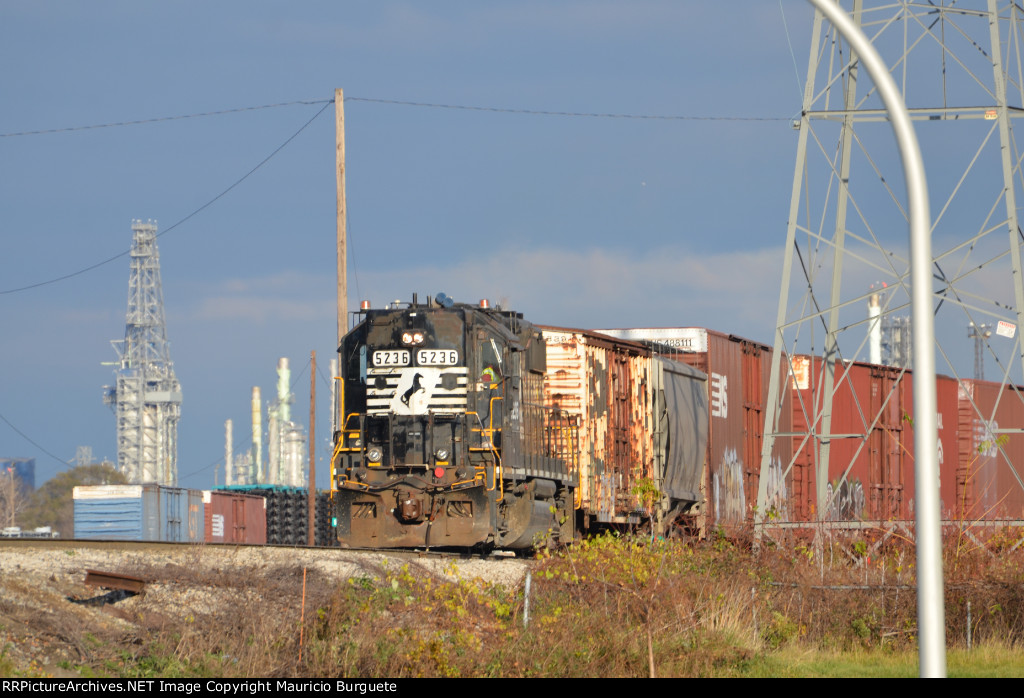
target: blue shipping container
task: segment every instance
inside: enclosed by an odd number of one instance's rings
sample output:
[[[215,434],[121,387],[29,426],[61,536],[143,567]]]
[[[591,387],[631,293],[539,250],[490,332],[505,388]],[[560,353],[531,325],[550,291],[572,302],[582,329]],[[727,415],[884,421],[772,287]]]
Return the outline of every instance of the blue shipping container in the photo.
[[[136,540],[172,542],[201,542],[204,538],[204,505],[201,491],[148,484],[144,485],[118,485],[80,486],[74,488],[74,535],[76,539]]]

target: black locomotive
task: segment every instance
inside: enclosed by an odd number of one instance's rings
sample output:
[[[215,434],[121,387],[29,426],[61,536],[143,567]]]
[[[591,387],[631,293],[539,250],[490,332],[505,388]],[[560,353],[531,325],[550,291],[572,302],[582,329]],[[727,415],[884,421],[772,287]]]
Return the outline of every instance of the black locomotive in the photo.
[[[455,304],[441,293],[434,301],[394,304],[384,309],[365,309],[340,346],[342,421],[336,436],[332,471],[338,539],[350,547],[438,547],[527,549],[539,543],[571,541],[576,529],[578,425],[565,411],[544,406],[545,345],[540,331],[518,313],[482,306]]]

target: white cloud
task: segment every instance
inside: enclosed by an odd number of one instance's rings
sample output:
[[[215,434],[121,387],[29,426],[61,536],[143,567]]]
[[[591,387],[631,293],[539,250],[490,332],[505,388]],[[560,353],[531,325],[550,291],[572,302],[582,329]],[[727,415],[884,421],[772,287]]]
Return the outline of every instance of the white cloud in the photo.
[[[293,271],[286,271],[263,277],[233,278],[213,286],[192,290],[193,300],[191,309],[186,311],[190,318],[198,321],[227,322],[237,321],[259,325],[288,321],[316,322],[333,315],[334,311],[333,282],[325,277],[305,274]]]
[[[639,255],[604,249],[567,250],[554,248],[526,250],[503,249],[442,264],[365,269],[349,273],[349,309],[353,311],[364,298],[377,308],[395,299],[408,300],[417,292],[421,301],[442,291],[461,302],[475,303],[483,298],[523,313],[529,319],[538,323],[583,327],[656,325],[703,326],[764,340],[770,338],[777,305],[781,251],[777,248],[739,250],[721,253],[696,253],[681,247],[666,247]],[[204,326],[214,322],[224,330],[236,323],[260,326],[295,322],[313,325],[330,325],[335,315],[335,278],[329,273],[314,275],[286,272],[263,277],[235,278],[190,292],[193,300],[182,314]]]

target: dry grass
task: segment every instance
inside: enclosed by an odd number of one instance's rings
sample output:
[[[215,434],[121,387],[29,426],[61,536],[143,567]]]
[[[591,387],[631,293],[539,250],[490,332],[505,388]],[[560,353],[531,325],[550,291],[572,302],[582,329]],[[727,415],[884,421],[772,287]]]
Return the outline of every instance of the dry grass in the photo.
[[[913,551],[905,542],[850,539],[817,546],[801,543],[754,552],[727,539],[695,544],[603,536],[533,562],[529,591],[458,577],[454,569],[434,576],[404,565],[385,565],[341,582],[310,570],[306,574],[303,612],[303,568],[283,566],[251,570],[213,569],[198,564],[124,569],[154,580],[152,592],[136,602],[111,607],[122,622],[99,628],[62,629],[71,648],[65,668],[87,675],[150,676],[344,677],[717,676],[821,675],[837,656],[851,658],[847,676],[867,672],[914,675],[916,632]],[[951,549],[946,566],[947,637],[950,648],[966,647],[968,600],[971,604],[972,643],[995,649],[996,664],[1010,655],[1018,665],[1024,634],[1024,552],[1007,546],[995,556],[984,550]],[[0,661],[0,673],[17,673],[7,663]],[[984,663],[984,651],[970,655]]]

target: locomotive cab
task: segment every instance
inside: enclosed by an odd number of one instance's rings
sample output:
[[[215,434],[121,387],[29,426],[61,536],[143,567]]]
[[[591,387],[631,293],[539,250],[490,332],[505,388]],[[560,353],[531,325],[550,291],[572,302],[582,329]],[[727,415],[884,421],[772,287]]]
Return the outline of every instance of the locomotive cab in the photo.
[[[363,310],[358,324],[345,336],[340,347],[342,416],[331,463],[338,536],[341,543],[353,547],[481,547],[528,548],[541,541],[573,537],[575,476],[571,454],[575,452],[574,427],[559,411],[543,408],[544,346],[538,330],[516,313],[462,304],[414,303],[405,306]]]

